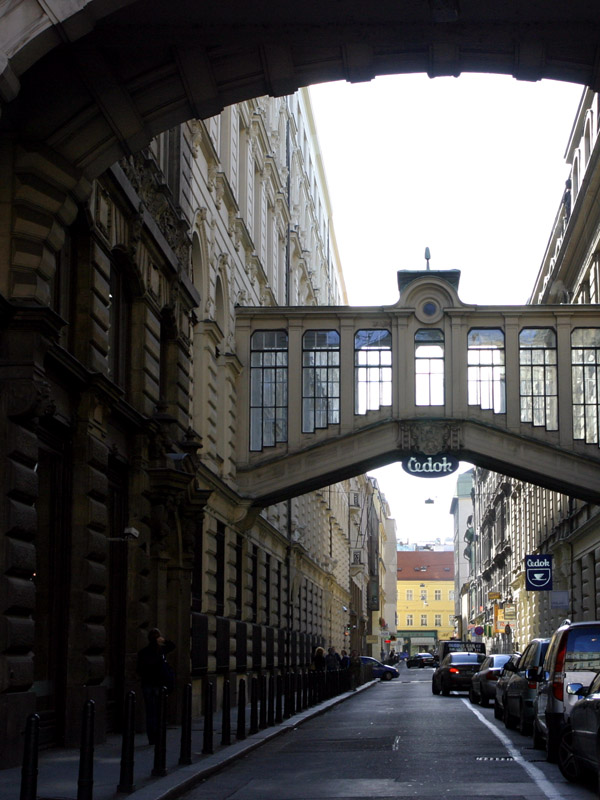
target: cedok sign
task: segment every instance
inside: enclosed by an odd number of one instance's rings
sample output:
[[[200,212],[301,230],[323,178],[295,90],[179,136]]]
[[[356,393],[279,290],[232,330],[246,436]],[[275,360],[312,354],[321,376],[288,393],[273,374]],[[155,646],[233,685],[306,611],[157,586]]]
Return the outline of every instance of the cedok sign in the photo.
[[[420,477],[440,477],[446,475],[451,474],[457,470],[459,466],[459,460],[452,456],[445,454],[440,454],[435,456],[415,455],[411,456],[402,460],[402,467],[408,474]]]
[[[547,555],[540,554],[536,555],[526,555],[525,560],[526,591],[545,590],[552,590],[552,555]]]

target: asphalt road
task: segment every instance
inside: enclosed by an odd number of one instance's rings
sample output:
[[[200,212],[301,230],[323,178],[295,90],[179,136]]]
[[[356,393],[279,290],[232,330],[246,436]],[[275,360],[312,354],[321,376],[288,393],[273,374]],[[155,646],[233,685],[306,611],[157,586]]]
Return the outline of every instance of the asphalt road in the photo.
[[[184,797],[188,800],[356,800],[395,798],[417,798],[443,800],[588,800],[598,797],[591,782],[588,786],[568,784],[555,765],[546,763],[543,753],[533,749],[531,739],[509,730],[493,718],[493,710],[470,705],[466,694],[452,693],[450,697],[431,695],[431,668],[406,670],[403,666],[398,680],[378,684],[286,734],[271,741],[225,770],[213,776]]]

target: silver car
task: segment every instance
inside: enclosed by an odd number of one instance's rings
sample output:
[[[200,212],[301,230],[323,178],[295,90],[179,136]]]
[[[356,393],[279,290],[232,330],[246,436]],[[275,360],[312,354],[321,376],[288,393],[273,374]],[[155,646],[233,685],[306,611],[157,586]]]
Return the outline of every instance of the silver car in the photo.
[[[543,666],[543,674],[539,676],[534,708],[533,738],[535,746],[546,750],[547,761],[556,761],[559,743],[572,708],[579,698],[577,694],[566,691],[569,684],[578,684],[584,687],[589,686],[600,669],[600,621],[593,621],[572,623],[568,619],[555,632],[551,639]]]
[[[507,728],[511,729],[517,727],[520,733],[526,735],[531,733],[534,716],[534,701],[536,697],[539,680],[542,674],[542,668],[550,640],[549,638],[535,638],[529,643],[518,661],[507,664],[506,669],[510,674],[504,685],[503,694],[503,712],[502,717]]]

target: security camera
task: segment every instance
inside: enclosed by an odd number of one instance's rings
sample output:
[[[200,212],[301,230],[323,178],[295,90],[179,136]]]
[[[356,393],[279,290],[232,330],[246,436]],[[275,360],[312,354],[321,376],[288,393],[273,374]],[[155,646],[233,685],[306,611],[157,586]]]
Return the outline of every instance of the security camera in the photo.
[[[125,538],[138,539],[140,535],[139,531],[134,527],[128,527],[124,529],[124,534]]]

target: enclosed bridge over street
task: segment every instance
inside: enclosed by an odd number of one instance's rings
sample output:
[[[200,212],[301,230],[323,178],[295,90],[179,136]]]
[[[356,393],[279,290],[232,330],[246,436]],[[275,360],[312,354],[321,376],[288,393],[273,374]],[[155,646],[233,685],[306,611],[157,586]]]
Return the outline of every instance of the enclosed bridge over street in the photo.
[[[459,271],[399,271],[400,299],[394,305],[378,307],[306,307],[238,308],[237,313],[237,351],[244,365],[241,375],[238,480],[241,491],[254,505],[261,506],[412,455],[448,455],[596,503],[600,501],[600,440],[599,436],[600,322],[595,306],[475,306],[462,304],[458,294]]]

